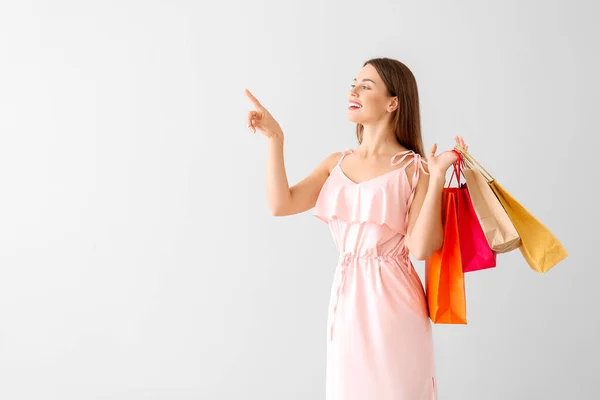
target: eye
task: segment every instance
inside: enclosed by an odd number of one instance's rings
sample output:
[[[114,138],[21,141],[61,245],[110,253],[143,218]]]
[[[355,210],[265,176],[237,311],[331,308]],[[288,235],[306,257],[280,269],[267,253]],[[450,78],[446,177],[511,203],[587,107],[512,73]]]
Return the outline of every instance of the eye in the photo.
[[[364,89],[368,89],[368,87],[364,85],[361,87]],[[353,88],[356,86],[353,84],[351,84],[351,87]]]

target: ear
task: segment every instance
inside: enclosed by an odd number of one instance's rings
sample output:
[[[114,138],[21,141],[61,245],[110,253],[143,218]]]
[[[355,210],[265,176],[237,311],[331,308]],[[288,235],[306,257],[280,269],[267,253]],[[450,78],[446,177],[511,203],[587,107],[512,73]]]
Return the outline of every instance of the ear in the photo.
[[[394,112],[398,107],[398,98],[399,97],[395,96],[391,99],[389,106],[388,107],[388,111],[390,112]]]

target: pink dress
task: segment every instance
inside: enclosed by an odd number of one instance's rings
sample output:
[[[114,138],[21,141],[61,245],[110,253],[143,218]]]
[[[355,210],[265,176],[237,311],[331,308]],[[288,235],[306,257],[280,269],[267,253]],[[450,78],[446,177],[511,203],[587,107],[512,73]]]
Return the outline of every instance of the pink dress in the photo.
[[[414,151],[399,152],[392,157],[390,164],[403,166],[364,182],[356,183],[345,175],[340,165],[346,155],[353,153],[353,149],[346,149],[323,186],[312,214],[328,224],[340,256],[335,270],[328,312],[326,387],[326,400],[435,400],[437,395],[431,325],[423,285],[411,262],[404,242],[409,212],[420,170],[425,173],[422,163],[427,163]],[[405,168],[414,162],[414,173],[410,182]]]

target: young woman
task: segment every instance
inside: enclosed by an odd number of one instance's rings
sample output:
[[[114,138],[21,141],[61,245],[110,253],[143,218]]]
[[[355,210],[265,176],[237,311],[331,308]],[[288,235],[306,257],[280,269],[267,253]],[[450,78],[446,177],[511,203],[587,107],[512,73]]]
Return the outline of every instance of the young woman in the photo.
[[[258,131],[268,138],[267,187],[267,200],[273,215],[279,216],[299,213],[314,208],[314,215],[328,224],[341,257],[335,271],[329,306],[327,340],[326,398],[332,400],[431,400],[437,398],[432,338],[424,287],[411,262],[409,254],[419,260],[425,260],[441,247],[443,241],[441,196],[447,170],[458,158],[451,149],[436,155],[437,145],[432,146],[425,161],[423,152],[417,84],[411,71],[400,61],[387,58],[377,58],[366,61],[350,87],[348,117],[356,126],[358,147],[329,155],[304,179],[292,187],[288,185],[283,158],[283,133],[278,123],[250,92],[246,92],[256,109],[247,113],[248,126],[253,133]],[[461,136],[455,137],[457,144],[468,150]]]

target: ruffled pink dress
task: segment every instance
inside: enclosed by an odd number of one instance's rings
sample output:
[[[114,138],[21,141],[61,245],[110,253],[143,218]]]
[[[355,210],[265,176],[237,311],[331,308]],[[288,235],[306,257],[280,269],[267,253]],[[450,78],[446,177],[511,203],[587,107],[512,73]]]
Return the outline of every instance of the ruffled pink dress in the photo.
[[[433,400],[437,399],[431,324],[423,285],[411,262],[404,242],[407,226],[408,214],[420,172],[426,173],[421,156],[413,151],[399,152],[392,157],[390,164],[403,166],[358,184],[344,174],[340,166],[345,156],[354,152],[346,148],[321,190],[312,214],[328,224],[340,256],[335,270],[329,305],[327,339],[326,400]],[[410,182],[405,168],[414,163],[414,171]]]

